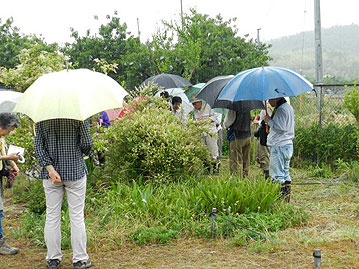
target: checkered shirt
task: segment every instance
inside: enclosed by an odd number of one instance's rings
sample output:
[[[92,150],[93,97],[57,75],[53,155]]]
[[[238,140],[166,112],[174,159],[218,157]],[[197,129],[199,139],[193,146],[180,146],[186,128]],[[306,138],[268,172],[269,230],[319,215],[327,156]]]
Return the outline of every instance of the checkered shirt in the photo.
[[[69,119],[53,119],[51,120],[42,121],[35,124],[35,131],[36,135],[34,141],[34,149],[36,157],[37,158],[42,169],[40,176],[41,179],[49,179],[49,175],[45,167],[51,164],[59,174],[62,180],[73,181],[81,179],[88,172],[82,155],[90,155],[91,153],[93,141],[88,127],[83,122]]]

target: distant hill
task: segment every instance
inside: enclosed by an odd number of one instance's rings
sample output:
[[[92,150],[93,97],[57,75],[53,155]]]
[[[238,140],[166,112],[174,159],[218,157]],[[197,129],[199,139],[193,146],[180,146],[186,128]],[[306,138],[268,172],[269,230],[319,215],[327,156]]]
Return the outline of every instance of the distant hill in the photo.
[[[359,25],[354,24],[345,26],[336,26],[322,30],[323,66],[324,76],[333,77],[341,77],[349,79],[359,78]],[[310,77],[315,77],[315,63],[314,34],[313,30],[302,33],[271,40],[265,43],[272,44],[269,55],[273,58],[270,64],[276,66],[286,67]]]

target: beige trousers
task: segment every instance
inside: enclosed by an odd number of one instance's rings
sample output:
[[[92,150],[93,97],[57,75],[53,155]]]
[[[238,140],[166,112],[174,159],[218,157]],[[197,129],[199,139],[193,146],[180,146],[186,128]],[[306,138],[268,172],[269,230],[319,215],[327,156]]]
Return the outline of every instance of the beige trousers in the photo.
[[[248,175],[250,164],[250,145],[251,141],[250,136],[249,138],[239,139],[234,139],[236,140],[230,142],[229,145],[229,156],[230,172],[231,174],[238,173],[239,177],[244,177]]]
[[[205,146],[206,145],[209,150],[211,156],[214,161],[217,161],[218,159],[219,153],[218,151],[217,138],[211,136],[207,134],[204,137],[203,135],[202,142]]]
[[[61,243],[61,206],[65,190],[66,192],[71,224],[71,243],[73,251],[73,262],[83,261],[88,260],[89,257],[86,250],[87,240],[84,219],[84,212],[86,188],[86,183],[87,179],[85,175],[84,177],[76,181],[63,181],[60,183],[53,184],[50,179],[46,180],[43,180],[43,184],[46,198],[46,219],[44,233],[45,231],[45,240],[47,248],[47,253],[46,260],[55,259],[62,260]]]

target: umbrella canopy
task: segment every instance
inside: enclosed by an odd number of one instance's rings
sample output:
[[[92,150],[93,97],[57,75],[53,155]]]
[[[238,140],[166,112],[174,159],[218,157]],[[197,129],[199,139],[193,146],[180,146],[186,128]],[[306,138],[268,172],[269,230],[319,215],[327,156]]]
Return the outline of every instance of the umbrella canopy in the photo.
[[[12,112],[14,108],[20,99],[23,94],[23,93],[7,90],[0,90],[0,113],[8,113]]]
[[[285,68],[277,67],[260,67],[243,71],[238,74],[226,85],[218,96],[217,100],[231,102],[247,100],[257,100],[261,101],[283,97],[296,96],[302,93],[313,90],[313,85],[302,76],[294,71]]]
[[[193,110],[194,109],[193,106],[186,95],[184,90],[180,88],[173,88],[171,89],[161,90],[156,93],[155,96],[160,96],[160,95],[163,91],[167,91],[170,96],[172,97],[177,96],[181,98],[182,100],[182,105],[183,109],[187,114]]]
[[[191,87],[188,90],[187,89],[185,93],[189,100],[193,99],[192,98],[192,96],[196,95],[200,92],[201,88],[206,84],[204,83],[199,83],[197,84],[196,84]]]
[[[205,84],[202,88],[197,97],[204,100],[213,108],[225,108],[242,112],[247,111],[254,109],[263,109],[264,107],[262,102],[258,101],[221,101],[217,100],[218,96],[226,85],[233,79],[234,75],[230,75],[226,76],[218,76],[212,79]]]
[[[64,70],[43,75],[36,80],[25,92],[16,106],[13,112],[19,112],[27,115],[35,122],[51,119],[60,118],[65,118],[78,120],[82,121],[99,112],[113,108],[118,108],[122,106],[123,99],[128,93],[114,80],[106,75],[86,69],[78,69],[74,70]]]
[[[147,78],[142,84],[142,85],[147,84],[150,82],[155,83],[160,86],[166,89],[175,88],[181,88],[192,85],[190,82],[183,78],[177,75],[171,74],[163,73],[158,75],[157,75]]]

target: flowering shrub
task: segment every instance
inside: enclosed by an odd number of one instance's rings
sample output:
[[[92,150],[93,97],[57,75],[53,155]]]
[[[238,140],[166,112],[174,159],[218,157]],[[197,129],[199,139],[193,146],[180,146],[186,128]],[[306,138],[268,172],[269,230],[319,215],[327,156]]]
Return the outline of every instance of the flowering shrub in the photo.
[[[203,168],[204,162],[209,162],[209,153],[206,147],[201,142],[201,132],[205,131],[207,127],[205,122],[201,123],[190,120],[185,127],[167,108],[167,104],[161,98],[153,97],[148,97],[144,102],[137,102],[134,112],[115,122],[106,132],[103,137],[103,142],[106,158],[105,170],[116,182],[119,178],[129,180],[141,178],[145,180],[154,180],[158,182],[181,179],[188,175],[198,174],[203,172]]]

